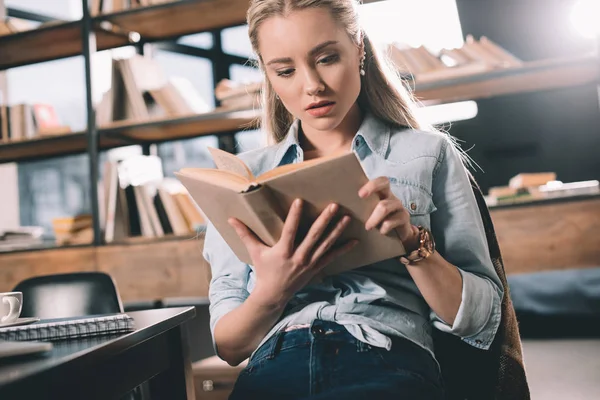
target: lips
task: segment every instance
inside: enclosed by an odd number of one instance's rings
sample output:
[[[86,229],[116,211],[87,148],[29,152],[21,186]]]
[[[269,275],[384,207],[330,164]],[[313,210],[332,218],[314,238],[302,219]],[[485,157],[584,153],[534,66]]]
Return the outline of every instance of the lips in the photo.
[[[320,102],[312,103],[305,109],[307,110],[316,109],[318,108],[327,106],[332,105],[335,103],[331,101],[318,101]]]

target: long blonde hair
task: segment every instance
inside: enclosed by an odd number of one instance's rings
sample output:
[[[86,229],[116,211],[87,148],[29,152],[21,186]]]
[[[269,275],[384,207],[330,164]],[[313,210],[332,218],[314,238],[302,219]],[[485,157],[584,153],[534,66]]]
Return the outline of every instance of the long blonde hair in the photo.
[[[277,96],[265,74],[258,44],[258,31],[262,23],[271,17],[288,15],[293,11],[319,7],[328,10],[336,21],[345,28],[349,36],[357,46],[364,45],[365,56],[364,69],[366,74],[362,77],[361,89],[358,99],[358,104],[363,111],[369,111],[376,117],[392,125],[420,129],[428,129],[429,127],[419,122],[414,112],[415,104],[411,94],[404,85],[400,77],[391,66],[387,58],[379,54],[360,26],[358,15],[359,0],[251,0],[247,16],[249,37],[254,51],[258,56],[259,65],[264,77],[262,95],[263,119],[261,125],[273,142],[279,142],[284,139],[294,119]]]

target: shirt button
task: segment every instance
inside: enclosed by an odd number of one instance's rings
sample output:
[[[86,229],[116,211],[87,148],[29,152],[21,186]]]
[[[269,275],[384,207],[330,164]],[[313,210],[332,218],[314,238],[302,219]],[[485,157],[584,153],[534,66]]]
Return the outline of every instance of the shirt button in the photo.
[[[360,138],[356,138],[355,141],[355,147],[359,147],[361,144],[361,140]]]
[[[479,345],[483,343],[482,340],[477,339],[476,341],[475,339],[475,343]]]
[[[312,332],[314,335],[318,335],[323,334],[324,331],[322,327],[320,327],[316,326],[312,328]]]
[[[417,207],[416,203],[415,202],[411,202],[410,207],[410,208],[412,211],[416,211]]]

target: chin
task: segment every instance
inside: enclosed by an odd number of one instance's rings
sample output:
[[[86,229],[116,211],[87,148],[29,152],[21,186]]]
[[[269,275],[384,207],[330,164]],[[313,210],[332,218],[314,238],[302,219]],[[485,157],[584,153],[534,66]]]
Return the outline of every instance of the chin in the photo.
[[[336,115],[329,115],[324,117],[316,118],[312,116],[307,115],[305,119],[301,122],[310,126],[314,129],[320,131],[328,131],[335,130],[342,122],[344,119]]]

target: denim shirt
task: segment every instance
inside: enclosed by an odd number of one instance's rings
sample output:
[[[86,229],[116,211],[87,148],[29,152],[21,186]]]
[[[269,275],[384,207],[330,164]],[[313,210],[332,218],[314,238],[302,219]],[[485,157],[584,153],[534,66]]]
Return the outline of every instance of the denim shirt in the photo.
[[[456,335],[475,348],[489,349],[500,322],[503,290],[490,258],[480,213],[460,154],[444,134],[392,127],[367,113],[352,143],[352,149],[358,156],[368,178],[388,177],[394,194],[409,212],[412,224],[430,228],[436,241],[436,248],[442,257],[458,268],[462,276],[462,299],[454,324],[450,326],[431,310],[404,265],[396,258],[390,259],[325,278],[321,282],[310,284],[296,294],[286,307],[281,318],[265,337],[258,347],[278,331],[292,325],[311,323],[315,319],[333,321],[344,326],[357,339],[372,346],[391,349],[391,336],[403,337],[419,345],[433,354],[432,328]],[[208,224],[203,254],[211,266],[212,276],[209,292],[212,334],[220,318],[243,303],[254,287],[255,277],[252,266],[239,261],[213,226]],[[256,176],[280,165],[303,161],[303,151],[298,142],[299,121],[295,121],[284,140],[278,144],[240,154]]]

